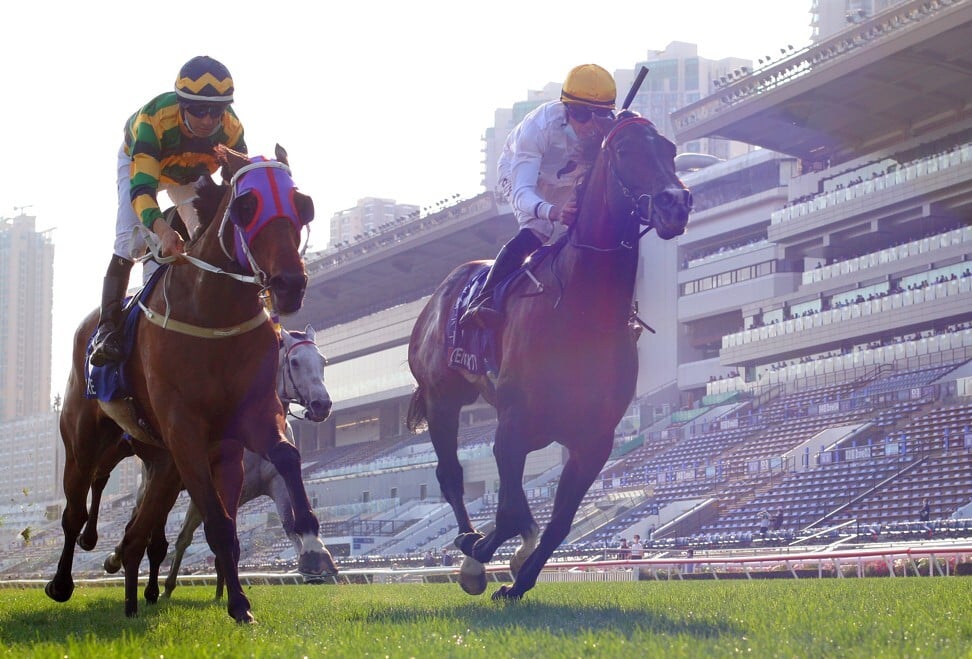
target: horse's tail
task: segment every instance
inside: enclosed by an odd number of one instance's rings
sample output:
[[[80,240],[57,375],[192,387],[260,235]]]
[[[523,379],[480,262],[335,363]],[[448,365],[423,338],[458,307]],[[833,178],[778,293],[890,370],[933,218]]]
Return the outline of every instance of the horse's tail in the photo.
[[[406,416],[406,427],[413,432],[423,432],[427,427],[427,412],[426,401],[423,388],[420,384],[415,389],[412,394]]]

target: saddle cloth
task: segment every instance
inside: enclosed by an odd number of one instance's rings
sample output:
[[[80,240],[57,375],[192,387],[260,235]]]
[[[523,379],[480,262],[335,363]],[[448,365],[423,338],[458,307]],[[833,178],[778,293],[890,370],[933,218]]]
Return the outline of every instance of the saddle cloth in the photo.
[[[489,372],[498,372],[498,364],[496,358],[496,332],[490,329],[469,326],[460,328],[459,320],[480,291],[489,271],[489,266],[482,265],[466,285],[457,299],[448,319],[446,337],[447,362],[450,368],[462,370],[474,375],[485,375]],[[507,279],[499,285],[493,295],[494,303],[499,305],[503,302],[498,290],[506,285]]]
[[[87,380],[85,390],[85,398],[98,400],[105,402],[130,397],[131,391],[127,376],[126,364],[134,346],[137,324],[142,314],[137,302],[148,295],[154,287],[168,266],[162,264],[152,275],[147,283],[132,296],[125,298],[122,312],[124,317],[122,341],[125,358],[121,363],[114,364],[110,363],[99,367],[90,364],[90,357],[95,332],[88,339],[85,362],[85,372]]]
[[[450,368],[462,370],[474,375],[484,375],[495,376],[499,371],[501,359],[498,343],[499,329],[481,328],[477,326],[459,327],[459,320],[480,291],[489,271],[489,266],[483,264],[471,278],[458,297],[448,319],[446,335],[447,362]],[[511,286],[522,273],[536,266],[556,249],[554,245],[548,245],[540,248],[532,254],[527,263],[497,284],[493,292],[493,308],[500,310],[504,308]]]

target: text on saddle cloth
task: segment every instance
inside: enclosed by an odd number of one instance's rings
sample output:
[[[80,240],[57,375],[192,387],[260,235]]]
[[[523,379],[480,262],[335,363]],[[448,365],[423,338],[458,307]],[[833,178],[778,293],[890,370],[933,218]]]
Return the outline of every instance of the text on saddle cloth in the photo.
[[[462,370],[475,375],[485,375],[498,372],[500,364],[500,356],[496,342],[497,334],[495,330],[470,326],[463,328],[459,327],[459,320],[478,295],[489,273],[489,266],[482,265],[468,282],[458,297],[448,319],[446,342],[447,362],[451,368]],[[511,287],[521,273],[528,272],[550,254],[553,248],[545,245],[533,253],[528,262],[497,285],[493,292],[493,304],[495,309],[503,309]]]

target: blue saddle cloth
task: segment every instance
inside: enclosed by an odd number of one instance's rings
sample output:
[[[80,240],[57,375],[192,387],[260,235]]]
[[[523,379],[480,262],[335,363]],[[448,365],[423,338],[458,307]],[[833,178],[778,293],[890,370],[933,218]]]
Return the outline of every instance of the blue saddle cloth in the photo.
[[[498,331],[494,329],[474,327],[459,328],[459,320],[480,291],[489,271],[489,266],[483,264],[471,278],[458,297],[448,319],[446,337],[447,362],[451,368],[462,370],[475,375],[494,375],[499,372],[501,357],[498,347]],[[532,254],[529,262],[498,283],[493,292],[493,308],[503,309],[511,286],[523,272],[534,267],[555,250],[553,246],[543,246]]]
[[[92,351],[94,332],[88,339],[85,362],[86,381],[85,394],[86,398],[99,400],[105,402],[130,397],[131,393],[126,366],[134,346],[137,324],[142,314],[137,302],[149,294],[160,278],[162,273],[168,266],[162,266],[157,269],[147,283],[132,296],[125,298],[123,309],[124,318],[122,339],[124,359],[121,363],[111,363],[100,366],[90,365],[90,355]]]
[[[459,320],[472,301],[476,298],[489,271],[489,266],[483,264],[466,285],[456,301],[448,320],[446,338],[447,362],[451,368],[465,371],[475,375],[484,375],[488,372],[498,372],[496,349],[495,331],[471,326],[463,328],[459,326]],[[493,296],[499,305],[498,290]]]

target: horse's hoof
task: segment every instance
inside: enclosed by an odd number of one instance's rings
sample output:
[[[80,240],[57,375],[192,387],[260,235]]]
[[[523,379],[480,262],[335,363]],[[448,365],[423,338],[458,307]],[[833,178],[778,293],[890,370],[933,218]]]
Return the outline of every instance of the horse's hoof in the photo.
[[[461,565],[459,573],[459,584],[463,591],[471,595],[481,595],[485,590],[487,585],[485,568],[482,563],[470,557],[465,557]]]
[[[122,566],[120,558],[115,552],[106,557],[103,567],[106,573],[111,574],[115,574],[120,570]]]
[[[471,556],[476,543],[485,538],[484,534],[475,531],[473,532],[463,533],[456,537],[454,541],[454,546],[460,550],[467,556]]]
[[[302,550],[299,557],[297,571],[306,579],[320,578],[326,576],[333,576],[337,574],[338,570],[330,553],[319,538],[315,536],[302,538]]]
[[[80,548],[86,551],[92,551],[96,547],[97,541],[97,534],[90,538],[84,535],[80,535],[77,540],[77,543]]]
[[[130,606],[126,604],[125,613],[126,617],[131,618],[138,618],[138,611],[137,606]]]
[[[491,596],[492,601],[496,601],[517,602],[522,598],[522,594],[517,594],[510,586],[504,585],[492,594],[492,598]]]
[[[73,581],[70,581],[65,588],[61,589],[58,588],[53,579],[45,585],[45,594],[54,601],[62,603],[68,601],[73,593],[74,587]]]
[[[256,620],[250,611],[246,610],[241,614],[234,616],[234,618],[238,624],[256,624]]]
[[[146,591],[144,594],[145,599],[148,604],[152,605],[156,604],[159,598],[159,593],[157,590],[153,592]]]

